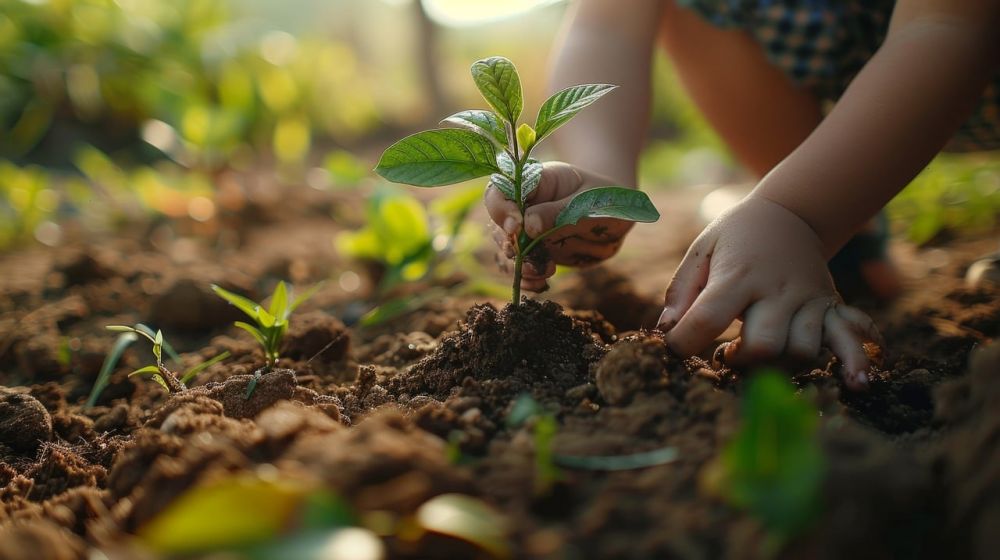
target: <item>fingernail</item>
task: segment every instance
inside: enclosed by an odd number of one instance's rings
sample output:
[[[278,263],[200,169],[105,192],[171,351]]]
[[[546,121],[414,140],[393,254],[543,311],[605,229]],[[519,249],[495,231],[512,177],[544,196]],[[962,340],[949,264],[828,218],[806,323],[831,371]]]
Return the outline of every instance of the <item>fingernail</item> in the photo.
[[[713,353],[712,360],[712,367],[717,370],[725,367],[725,356],[727,347],[729,343],[723,343],[718,346]]]
[[[505,220],[503,224],[503,229],[507,234],[511,235],[515,235],[517,232],[518,221],[514,217],[508,216]]]
[[[664,332],[668,331],[676,325],[676,321],[673,317],[673,309],[665,306],[657,322],[656,328]]]
[[[541,218],[536,214],[525,217],[525,230],[527,234],[533,238],[541,234],[542,232],[542,225]]]

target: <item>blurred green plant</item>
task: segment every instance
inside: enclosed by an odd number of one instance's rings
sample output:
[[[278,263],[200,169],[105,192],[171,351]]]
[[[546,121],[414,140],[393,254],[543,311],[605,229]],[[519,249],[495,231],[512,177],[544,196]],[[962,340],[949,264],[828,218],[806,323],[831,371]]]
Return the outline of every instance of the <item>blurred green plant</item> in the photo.
[[[826,461],[817,435],[819,414],[814,406],[796,394],[795,389],[786,376],[776,371],[768,370],[757,373],[750,381],[743,398],[741,427],[715,460],[706,467],[702,479],[705,489],[710,493],[721,497],[733,506],[746,510],[761,522],[768,533],[764,546],[765,556],[772,556],[790,539],[808,529],[817,519],[822,510],[822,487],[826,472]]]
[[[419,541],[431,534],[438,540],[442,537],[467,543],[478,549],[475,558],[507,559],[511,557],[510,524],[505,517],[480,499],[462,494],[441,494],[427,500],[411,514],[399,515],[384,511],[358,515],[348,502],[316,481],[302,476],[290,477],[268,471],[265,476],[246,472],[217,476],[188,488],[135,532],[141,543],[153,551],[171,557],[224,552],[227,558],[256,559],[290,558],[310,560],[377,560],[387,557],[387,548],[381,538],[399,542],[414,550]]]
[[[57,2],[7,0],[0,5],[0,133],[0,156],[21,157],[31,152],[53,127],[65,122],[81,124],[70,128],[127,139],[141,138],[170,157],[198,167],[222,166],[247,144],[271,152],[283,163],[299,163],[306,155],[316,134],[342,141],[356,137],[379,124],[374,81],[367,76],[349,45],[331,38],[298,38],[277,30],[253,29],[260,24],[234,17],[233,3],[223,0],[178,0],[173,2],[93,0],[64,0]]]
[[[925,244],[944,231],[970,234],[990,232],[996,226],[1000,217],[1000,161],[995,154],[942,154],[935,159],[912,183],[891,201],[887,208],[888,215],[896,227],[904,233],[911,242]]]

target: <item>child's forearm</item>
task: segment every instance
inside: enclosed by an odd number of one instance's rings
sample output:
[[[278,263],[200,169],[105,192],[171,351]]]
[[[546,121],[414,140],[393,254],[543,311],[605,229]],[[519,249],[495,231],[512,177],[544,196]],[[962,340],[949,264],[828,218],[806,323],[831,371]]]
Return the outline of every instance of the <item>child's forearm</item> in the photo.
[[[553,92],[579,83],[608,83],[618,85],[619,89],[606,97],[593,110],[583,113],[552,136],[558,158],[610,178],[624,186],[635,186],[638,157],[644,140],[649,117],[652,52],[659,26],[662,0],[631,0],[625,7],[619,0],[580,0],[564,33],[551,74],[550,87]]]
[[[802,217],[818,234],[829,257],[930,161],[976,105],[998,62],[995,10],[987,10],[990,22],[961,17],[918,14],[904,22],[895,21],[884,44],[856,78],[837,105],[814,133],[759,184],[754,193],[778,203]],[[904,9],[914,2],[899,2]]]

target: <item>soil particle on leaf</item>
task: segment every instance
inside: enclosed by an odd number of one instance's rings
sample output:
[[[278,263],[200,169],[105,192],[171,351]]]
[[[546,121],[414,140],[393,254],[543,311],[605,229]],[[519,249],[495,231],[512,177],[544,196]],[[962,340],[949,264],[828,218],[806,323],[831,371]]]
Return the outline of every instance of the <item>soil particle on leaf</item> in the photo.
[[[16,451],[26,453],[34,453],[40,445],[51,440],[53,433],[53,423],[49,413],[43,405],[35,398],[25,392],[0,387],[0,441],[6,446]]]

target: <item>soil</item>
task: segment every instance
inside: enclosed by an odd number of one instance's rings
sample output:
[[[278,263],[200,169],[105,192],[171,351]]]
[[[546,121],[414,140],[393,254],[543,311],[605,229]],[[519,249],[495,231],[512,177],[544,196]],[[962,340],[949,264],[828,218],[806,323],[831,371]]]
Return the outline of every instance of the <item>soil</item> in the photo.
[[[206,289],[213,282],[256,298],[289,277],[301,286],[338,274],[348,267],[328,251],[336,227],[329,219],[272,217],[249,226],[238,220],[238,243],[227,245],[225,230],[204,238],[175,234],[159,247],[115,237],[54,252],[28,249],[0,256],[0,505],[0,558],[87,558],[95,549],[144,558],[132,536],[185,491],[203,481],[243,471],[314,480],[345,499],[356,512],[405,519],[430,498],[453,491],[477,496],[506,514],[515,558],[752,558],[761,556],[767,537],[755,519],[711,497],[700,484],[703,470],[739,426],[739,397],[748,373],[715,368],[706,359],[673,357],[652,327],[658,313],[662,271],[648,277],[635,272],[653,259],[669,268],[682,254],[684,243],[638,227],[612,269],[596,268],[557,281],[552,301],[528,300],[516,308],[483,298],[446,297],[376,328],[348,327],[340,320],[370,293],[367,284],[349,292],[332,280],[293,317],[282,360],[273,371],[260,370],[263,356],[249,337],[229,325],[236,316]],[[949,242],[947,263],[919,270],[916,249],[900,247],[914,290],[894,305],[872,311],[888,343],[867,393],[851,393],[841,384],[835,364],[791,371],[793,380],[822,412],[820,436],[828,463],[822,519],[782,550],[783,557],[880,558],[993,557],[1000,544],[1000,382],[1000,345],[1000,287],[966,288],[963,270],[993,242],[988,239]],[[138,321],[160,327],[184,357],[178,371],[227,350],[234,356],[208,369],[185,391],[168,396],[155,384],[125,374],[151,359],[145,346],[129,350],[93,409],[83,406],[114,338],[103,326]],[[539,486],[533,423],[511,428],[505,421],[516,399],[526,392],[558,420],[553,451],[576,456],[624,455],[672,446],[679,452],[674,462],[626,471],[563,470],[553,483]],[[433,535],[421,539],[385,538],[391,558],[470,558],[486,556],[468,545]],[[276,246],[275,239],[313,241]]]

